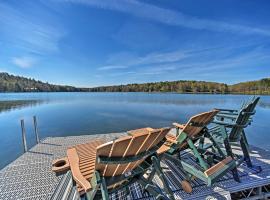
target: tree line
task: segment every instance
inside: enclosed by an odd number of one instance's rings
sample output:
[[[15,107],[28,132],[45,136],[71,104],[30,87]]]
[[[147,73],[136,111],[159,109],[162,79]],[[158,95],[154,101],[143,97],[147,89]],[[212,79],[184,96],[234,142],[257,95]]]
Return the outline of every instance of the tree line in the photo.
[[[88,90],[91,92],[166,92],[189,93],[210,93],[227,94],[231,93],[238,94],[270,94],[270,78],[265,78],[267,79],[262,79],[257,81],[253,81],[238,83],[239,84],[228,85],[223,83],[200,81],[182,81],[184,80],[176,81],[172,81],[158,82],[138,84],[133,84],[110,86],[106,86],[91,88]]]
[[[169,92],[190,93],[226,93],[229,91],[227,85],[222,83],[209,82],[199,81],[173,81],[169,82],[167,81],[165,82],[146,83],[140,84],[130,84],[126,85],[110,86],[91,88],[90,91],[93,92]]]
[[[7,73],[0,73],[0,92],[70,92],[81,91],[81,89],[75,87],[69,86],[54,85],[52,84],[46,83],[30,78],[26,78],[24,77],[11,75]]]
[[[0,92],[166,92],[189,93],[215,93],[226,94],[230,93],[245,94],[270,94],[270,79],[268,78],[263,79],[256,81],[243,82],[241,83],[230,85],[223,83],[200,81],[189,81],[185,80],[173,81],[155,82],[149,83],[120,85],[110,86],[105,86],[90,88],[77,88],[72,86],[60,85],[56,85],[42,82],[34,79],[11,75],[7,73],[0,73]]]

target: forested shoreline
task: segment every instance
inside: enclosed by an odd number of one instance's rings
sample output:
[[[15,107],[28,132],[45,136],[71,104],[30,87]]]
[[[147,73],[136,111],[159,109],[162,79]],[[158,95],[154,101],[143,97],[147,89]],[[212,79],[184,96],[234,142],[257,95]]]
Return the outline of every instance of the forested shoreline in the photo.
[[[7,73],[0,73],[0,92],[73,92],[82,91],[80,90],[82,89],[71,86],[67,86],[57,85],[46,83],[30,78],[26,78],[24,77],[11,75]]]
[[[270,79],[267,78],[255,81],[244,82],[232,85],[228,85],[223,83],[212,82],[200,81],[182,81],[184,80],[179,81],[147,83],[139,84],[132,84],[112,86],[107,86],[91,88],[90,87],[89,91],[94,92],[166,92],[189,93],[202,93],[225,94],[270,94]]]
[[[262,80],[243,82],[231,85],[228,85],[224,83],[201,81],[193,81],[185,80],[173,81],[155,82],[149,83],[120,85],[110,86],[105,86],[90,88],[79,88],[71,86],[61,85],[56,85],[42,82],[34,79],[11,75],[7,73],[0,73],[0,92],[165,92],[188,93],[202,93],[225,94],[270,94],[270,78],[260,79]]]

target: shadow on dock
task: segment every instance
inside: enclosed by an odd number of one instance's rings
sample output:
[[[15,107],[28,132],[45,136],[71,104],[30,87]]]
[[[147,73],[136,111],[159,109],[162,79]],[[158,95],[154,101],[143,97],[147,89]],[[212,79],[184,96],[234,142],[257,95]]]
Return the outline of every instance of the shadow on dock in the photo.
[[[38,154],[43,155],[53,156],[55,154],[49,153],[39,152],[33,151],[29,150],[31,151],[28,151],[28,153]]]

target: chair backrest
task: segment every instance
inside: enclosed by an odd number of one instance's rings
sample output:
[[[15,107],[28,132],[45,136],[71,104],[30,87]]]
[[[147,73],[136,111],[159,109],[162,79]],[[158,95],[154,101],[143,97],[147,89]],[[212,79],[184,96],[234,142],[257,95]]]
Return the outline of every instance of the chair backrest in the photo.
[[[250,96],[247,101],[244,101],[241,106],[239,110],[239,111],[244,108],[248,105],[252,103],[255,99],[257,97],[253,96]]]
[[[130,171],[134,169],[146,159],[150,154],[152,152],[151,149],[156,148],[161,145],[162,141],[166,142],[164,138],[165,138],[166,134],[170,131],[170,128],[164,128],[160,129],[155,129],[151,131],[147,132],[143,132],[132,136],[125,136],[110,142],[104,144],[97,147],[97,158],[99,157],[117,160],[113,163],[109,162],[99,162],[98,158],[96,161],[96,169],[100,172],[102,176],[110,177],[120,175]],[[145,155],[142,157],[138,157],[136,160],[136,155]],[[121,162],[117,162],[118,157]]]
[[[260,99],[260,97],[258,97],[254,96],[253,99],[253,101],[251,102],[252,104],[251,108],[253,113],[254,110],[255,112],[255,108],[258,103]]]
[[[229,134],[229,137],[230,141],[238,141],[240,140],[243,129],[249,124],[251,116],[254,115],[255,111],[255,108],[260,98],[261,97],[254,97],[253,99],[240,110],[237,117],[235,121],[236,126],[234,126],[231,130]]]
[[[217,110],[212,110],[212,111],[201,113],[190,118],[188,122],[187,122],[182,130],[178,136],[177,139],[181,137],[181,133],[185,133],[189,138],[194,139],[197,137],[202,130],[204,128],[212,121],[215,116],[219,111]]]

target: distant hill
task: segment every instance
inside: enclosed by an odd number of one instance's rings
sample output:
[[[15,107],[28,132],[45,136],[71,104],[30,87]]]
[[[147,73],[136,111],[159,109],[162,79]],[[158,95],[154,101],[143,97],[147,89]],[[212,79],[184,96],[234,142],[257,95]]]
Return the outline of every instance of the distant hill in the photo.
[[[190,93],[227,93],[229,90],[227,85],[222,83],[213,82],[197,81],[185,81],[181,80],[179,81],[171,81],[147,83],[139,84],[129,84],[125,85],[109,86],[105,86],[101,87],[91,88],[90,91],[95,92],[169,92]]]
[[[88,92],[167,92],[190,93],[217,93],[226,94],[230,93],[239,94],[270,94],[270,78],[260,79],[262,80],[243,82],[232,85],[228,85],[224,83],[213,82],[199,81],[193,81],[183,80],[175,81],[155,82],[149,83],[120,85],[110,86],[105,86],[90,88],[78,88],[71,86],[56,85],[42,82],[34,79],[11,75],[7,73],[0,73],[0,92],[81,92],[79,91]]]
[[[265,78],[260,80],[254,81],[243,82],[236,84],[230,86],[230,92],[233,93],[253,94],[270,94],[270,78]]]
[[[38,81],[34,79],[11,75],[7,73],[0,73],[0,92],[68,92],[81,91],[81,89],[75,87],[69,86],[55,85]]]
[[[117,85],[115,86],[104,86],[100,87],[90,88],[89,91],[94,92],[167,92],[190,93],[217,93],[226,94],[230,93],[239,94],[270,94],[270,78],[260,79],[262,80],[254,81],[244,82],[232,85],[228,85],[223,83],[212,82],[200,81],[182,81],[184,80],[176,81],[172,81],[158,82],[138,84]]]

